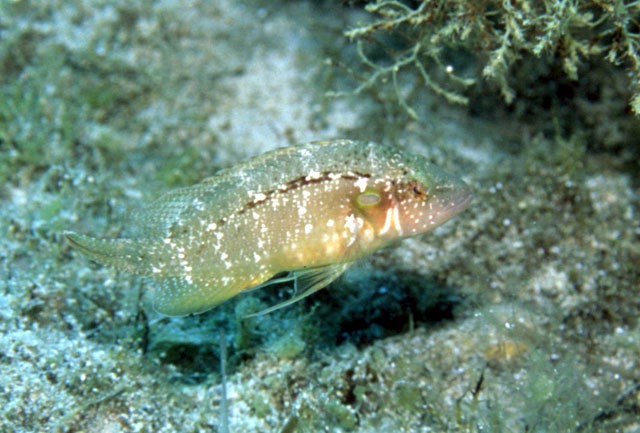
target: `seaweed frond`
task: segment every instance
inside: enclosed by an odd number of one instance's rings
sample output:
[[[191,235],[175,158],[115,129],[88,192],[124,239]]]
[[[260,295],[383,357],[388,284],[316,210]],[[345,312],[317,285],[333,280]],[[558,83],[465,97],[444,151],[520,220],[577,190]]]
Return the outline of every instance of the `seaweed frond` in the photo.
[[[630,79],[631,107],[636,114],[640,114],[640,1],[552,0],[537,1],[515,0],[425,0],[417,2],[406,2],[394,0],[373,0],[364,7],[373,17],[372,21],[361,24],[345,32],[345,36],[356,44],[358,57],[364,67],[368,69],[361,84],[355,89],[356,93],[390,81],[400,104],[412,117],[416,117],[415,111],[409,107],[398,80],[399,72],[411,69],[426,88],[453,103],[466,105],[469,100],[468,89],[483,78],[496,85],[506,103],[512,103],[517,93],[515,88],[526,88],[530,83],[514,82],[512,68],[520,60],[527,57],[538,58],[541,62],[559,66],[569,80],[578,80],[581,66],[600,58],[627,69]]]

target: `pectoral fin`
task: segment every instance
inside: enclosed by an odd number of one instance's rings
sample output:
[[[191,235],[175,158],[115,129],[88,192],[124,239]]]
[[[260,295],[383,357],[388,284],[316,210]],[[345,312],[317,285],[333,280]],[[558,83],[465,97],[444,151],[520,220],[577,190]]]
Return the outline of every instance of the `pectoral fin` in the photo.
[[[350,263],[342,263],[340,264],[330,265],[316,268],[296,270],[291,272],[289,276],[282,278],[283,281],[294,279],[295,293],[293,297],[285,301],[275,305],[257,313],[251,314],[244,317],[247,318],[270,313],[274,311],[292,304],[320,290],[328,285],[337,278],[349,267]]]

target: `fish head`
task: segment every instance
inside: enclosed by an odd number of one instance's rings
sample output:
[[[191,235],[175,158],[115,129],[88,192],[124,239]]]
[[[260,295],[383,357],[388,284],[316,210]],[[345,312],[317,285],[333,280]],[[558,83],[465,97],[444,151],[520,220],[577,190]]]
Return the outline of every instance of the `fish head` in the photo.
[[[397,239],[416,235],[429,231],[449,220],[467,207],[472,199],[471,188],[459,178],[432,164],[422,157],[416,157],[405,160],[400,167],[396,165],[390,169],[371,178],[367,186],[356,196],[355,205],[366,224],[363,225],[366,236],[361,237],[363,242],[384,243]]]

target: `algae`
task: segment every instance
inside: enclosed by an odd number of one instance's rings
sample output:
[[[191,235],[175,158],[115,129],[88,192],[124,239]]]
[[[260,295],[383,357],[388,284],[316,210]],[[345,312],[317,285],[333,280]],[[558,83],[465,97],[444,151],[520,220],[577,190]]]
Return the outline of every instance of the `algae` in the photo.
[[[415,69],[414,88],[426,87],[452,103],[469,104],[469,97],[464,90],[485,78],[496,85],[507,103],[511,103],[527,86],[535,85],[536,74],[530,73],[528,79],[514,80],[514,70],[531,58],[549,68],[558,67],[569,80],[576,81],[589,63],[605,60],[617,66],[625,66],[629,74],[629,85],[632,90],[629,103],[636,114],[640,114],[640,4],[636,1],[622,1],[606,2],[578,0],[571,1],[557,0],[511,2],[458,0],[454,1],[429,1],[407,2],[391,0],[374,0],[366,2],[365,10],[375,16],[375,20],[360,22],[345,32],[345,36],[356,42],[358,57],[370,72],[355,92],[378,86],[381,81],[390,81],[402,106],[415,118],[416,112],[405,102],[405,96],[400,94],[398,81],[404,68]]]

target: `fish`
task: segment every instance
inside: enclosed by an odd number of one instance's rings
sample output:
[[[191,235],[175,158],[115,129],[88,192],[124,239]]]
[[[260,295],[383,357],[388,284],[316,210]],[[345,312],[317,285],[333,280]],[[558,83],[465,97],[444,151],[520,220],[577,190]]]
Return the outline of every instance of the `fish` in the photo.
[[[459,178],[430,163],[425,157],[409,153],[397,147],[370,142],[342,140],[318,141],[274,150],[224,170],[194,185],[167,192],[134,214],[127,226],[131,235],[113,239],[102,239],[70,231],[64,233],[70,244],[96,262],[157,280],[151,291],[152,306],[161,314],[172,316],[202,313],[241,293],[275,283],[293,282],[295,293],[290,299],[267,309],[264,313],[289,305],[327,286],[337,278],[355,261],[402,239],[422,234],[439,226],[467,208],[472,198],[471,189]]]

